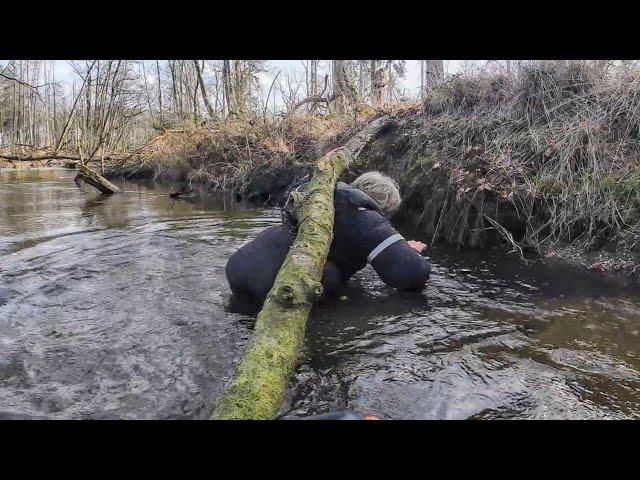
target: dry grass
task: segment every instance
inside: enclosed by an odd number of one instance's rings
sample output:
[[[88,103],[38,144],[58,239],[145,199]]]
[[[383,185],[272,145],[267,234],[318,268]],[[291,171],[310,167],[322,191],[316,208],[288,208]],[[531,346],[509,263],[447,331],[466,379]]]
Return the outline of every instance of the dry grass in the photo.
[[[269,120],[252,122],[238,119],[222,122],[206,127],[191,127],[169,130],[152,140],[135,155],[126,161],[110,166],[111,172],[128,175],[143,174],[152,174],[154,178],[163,180],[202,182],[212,190],[225,190],[240,182],[243,175],[259,166],[271,165],[278,166],[311,161],[325,148],[326,142],[348,126],[348,120],[336,117],[316,117],[305,115],[290,115]]]
[[[622,233],[635,235],[640,219],[640,142],[640,71],[629,67],[617,67],[605,71],[592,68],[583,62],[543,62],[525,70],[518,79],[483,73],[468,74],[454,78],[429,93],[424,104],[425,117],[410,129],[410,147],[406,155],[412,159],[413,176],[432,177],[439,171],[445,172],[453,191],[439,192],[448,198],[423,198],[424,202],[436,200],[440,224],[449,217],[456,233],[448,232],[449,239],[457,243],[477,243],[479,233],[490,226],[469,212],[463,204],[480,206],[509,203],[526,225],[526,242],[536,247],[561,240],[584,240],[596,247]],[[421,189],[425,182],[413,177],[409,188]]]

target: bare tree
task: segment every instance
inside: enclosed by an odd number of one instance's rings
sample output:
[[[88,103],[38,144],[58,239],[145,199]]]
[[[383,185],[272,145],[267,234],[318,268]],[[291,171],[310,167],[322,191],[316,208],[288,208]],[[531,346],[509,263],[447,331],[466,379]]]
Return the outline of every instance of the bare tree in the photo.
[[[358,94],[360,102],[364,102],[366,98],[365,91],[365,77],[366,65],[365,67],[366,61],[364,60],[358,60]]]
[[[332,69],[332,79],[333,93],[335,96],[336,111],[342,112],[356,104],[358,99],[358,94],[349,77],[347,70],[347,62],[344,60],[333,60]]]
[[[81,96],[81,93],[84,88],[86,84],[90,74],[93,67],[96,63],[95,59],[89,68],[86,75],[83,80],[82,86],[76,97],[66,122],[53,150],[53,155],[57,154],[61,146],[63,140],[67,132],[76,109],[76,107]]]
[[[318,73],[317,75],[318,61],[316,60],[311,60],[310,77],[310,81],[311,87],[310,91],[309,96],[317,96],[318,92],[317,90],[318,86]]]
[[[423,84],[425,89],[430,88],[444,80],[444,67],[443,60],[426,60],[424,64],[424,79]]]
[[[197,60],[192,60],[197,74],[198,83],[200,87],[201,94],[209,116],[211,120],[215,119],[215,113],[211,105],[207,94],[202,75],[202,69],[199,64]]]
[[[382,99],[382,93],[385,86],[385,74],[384,69],[380,67],[377,60],[370,60],[370,67],[371,101],[372,106],[377,106],[381,103]]]

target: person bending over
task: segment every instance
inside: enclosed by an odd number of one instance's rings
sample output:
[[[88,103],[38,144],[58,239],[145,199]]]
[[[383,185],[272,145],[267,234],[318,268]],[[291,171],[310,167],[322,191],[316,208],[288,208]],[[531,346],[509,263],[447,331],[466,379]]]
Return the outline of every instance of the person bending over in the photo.
[[[384,283],[400,290],[422,290],[430,276],[430,263],[419,253],[427,247],[423,242],[407,241],[391,226],[389,220],[399,209],[401,199],[397,184],[390,178],[378,172],[369,172],[360,176],[349,185],[338,181],[334,196],[334,235],[323,273],[323,291],[327,294],[335,294],[352,275],[370,263]],[[237,302],[250,302],[259,307],[264,301],[291,246],[297,235],[295,218],[290,214],[285,214],[284,224],[268,228],[231,255],[226,266],[226,277]],[[295,190],[302,191],[309,183],[294,184]]]

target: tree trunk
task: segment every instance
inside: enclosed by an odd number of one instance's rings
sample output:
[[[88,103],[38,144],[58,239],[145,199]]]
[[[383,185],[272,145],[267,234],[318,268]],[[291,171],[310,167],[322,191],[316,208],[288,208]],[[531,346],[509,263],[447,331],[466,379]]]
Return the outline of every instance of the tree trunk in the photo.
[[[254,332],[247,345],[243,356],[228,387],[218,400],[212,415],[212,419],[271,419],[275,417],[283,400],[287,383],[295,367],[298,354],[304,340],[307,317],[314,302],[322,292],[321,278],[333,235],[334,209],[333,201],[335,184],[342,173],[358,156],[360,152],[390,121],[387,117],[381,117],[372,122],[340,148],[332,151],[319,159],[315,167],[313,178],[304,192],[294,192],[291,197],[299,223],[297,236],[279,272],[256,321]]]
[[[424,86],[425,88],[424,82],[425,78],[424,67],[425,61],[420,59],[420,99],[424,99]]]
[[[425,76],[424,84],[425,88],[430,88],[444,80],[444,69],[443,60],[425,60],[425,70],[424,74]]]
[[[202,74],[202,70],[197,60],[193,60],[197,75],[197,79],[200,87],[202,97],[209,116],[211,120],[215,120],[215,113],[213,107],[212,107],[207,94],[203,80]]]
[[[395,80],[392,73],[392,66],[393,60],[388,60],[386,65],[387,71],[386,77],[387,81],[387,100],[388,104],[391,104],[393,100],[393,93],[395,85]]]
[[[356,104],[358,96],[355,88],[351,83],[348,77],[346,67],[346,62],[343,60],[334,60],[333,63],[332,82],[333,90],[333,95],[336,101],[336,110],[339,112],[344,112],[347,108]]]
[[[76,179],[79,179],[95,187],[103,193],[108,194],[121,193],[121,189],[114,185],[106,179],[96,172],[83,165],[78,165],[78,173]]]
[[[311,60],[311,66],[310,83],[311,87],[310,91],[309,96],[316,96],[317,94],[317,69],[318,61],[316,60]]]
[[[233,87],[231,84],[230,60],[223,60],[222,74],[222,78],[224,97],[224,101],[226,101],[226,105],[227,115],[232,114],[234,109],[233,106]]]
[[[375,107],[381,103],[382,97],[382,92],[385,85],[384,76],[384,70],[378,67],[377,60],[371,60],[370,67],[371,89],[371,105]]]
[[[360,59],[359,64],[358,85],[358,89],[359,101],[364,103],[365,99],[364,77],[365,67],[364,68],[365,61]]]
[[[158,95],[159,111],[160,123],[162,126],[163,122],[163,112],[162,97],[161,76],[160,71],[159,62],[157,59],[156,61],[157,78],[158,90]]]
[[[169,66],[171,74],[172,82],[172,88],[173,100],[174,112],[177,118],[179,115],[178,104],[177,83],[176,72],[175,61],[169,60]]]
[[[87,72],[86,76],[83,81],[82,86],[75,99],[72,107],[66,122],[64,126],[61,134],[57,141],[53,151],[54,155],[58,152],[61,146],[70,124],[74,114],[83,89],[90,75],[94,65],[95,65],[96,61],[94,60]]]

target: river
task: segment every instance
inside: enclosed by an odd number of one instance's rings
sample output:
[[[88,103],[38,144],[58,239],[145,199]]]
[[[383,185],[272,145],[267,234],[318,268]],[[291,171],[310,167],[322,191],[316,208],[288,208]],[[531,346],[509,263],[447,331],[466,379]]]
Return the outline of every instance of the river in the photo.
[[[115,181],[126,193],[105,197],[88,186],[81,188],[73,183],[74,172],[63,170],[17,171],[0,171],[0,418],[107,419],[206,419],[213,403],[230,375],[253,326],[254,317],[229,312],[230,294],[223,270],[229,254],[260,231],[281,221],[278,211],[234,203],[228,194],[177,201],[167,196],[173,186],[146,181]],[[317,305],[309,320],[302,361],[289,387],[280,417],[290,419],[333,410],[348,409],[389,419],[543,419],[640,418],[640,287],[633,279],[587,271],[550,259],[531,260],[527,265],[498,251],[458,251],[441,244],[428,249],[433,264],[431,281],[422,293],[402,294],[385,286],[370,267],[357,274],[345,291],[346,298]],[[400,228],[408,236],[427,241],[409,230]]]

